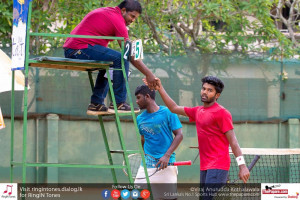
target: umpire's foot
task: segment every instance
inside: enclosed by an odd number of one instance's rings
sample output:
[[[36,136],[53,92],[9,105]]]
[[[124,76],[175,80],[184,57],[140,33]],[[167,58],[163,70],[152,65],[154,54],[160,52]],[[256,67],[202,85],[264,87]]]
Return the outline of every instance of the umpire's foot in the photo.
[[[108,109],[103,103],[103,105],[101,104],[96,104],[92,103],[90,104],[89,104],[87,112],[87,115],[102,115],[109,114]]]
[[[129,104],[125,102],[123,103],[117,104],[117,109],[118,113],[129,113],[131,112],[131,108]],[[113,103],[111,103],[108,110],[109,113],[115,113],[115,112],[114,108]],[[134,112],[136,113],[140,112],[140,109],[138,108],[134,108]]]

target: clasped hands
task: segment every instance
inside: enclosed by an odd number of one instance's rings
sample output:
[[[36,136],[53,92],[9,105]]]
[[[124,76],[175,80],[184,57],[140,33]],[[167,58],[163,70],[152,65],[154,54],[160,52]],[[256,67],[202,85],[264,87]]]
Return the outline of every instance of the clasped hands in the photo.
[[[146,78],[148,77],[142,79],[145,85],[146,85],[150,88],[148,89],[154,90],[158,90],[160,89],[162,85],[161,84],[161,80],[159,78],[155,77],[153,78],[155,79],[151,78]]]

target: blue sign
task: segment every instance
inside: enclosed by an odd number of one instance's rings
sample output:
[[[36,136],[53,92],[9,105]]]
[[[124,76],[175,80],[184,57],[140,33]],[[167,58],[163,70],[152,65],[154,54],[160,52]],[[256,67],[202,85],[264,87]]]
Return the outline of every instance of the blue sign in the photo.
[[[121,191],[121,197],[124,199],[128,199],[130,196],[130,191],[126,189],[125,189]]]
[[[109,199],[111,194],[112,193],[108,190],[106,189],[101,192],[103,193],[101,193],[103,198],[105,199]]]
[[[140,197],[140,193],[139,190],[134,189],[133,191],[132,189],[131,196],[132,194],[132,199],[136,199]]]
[[[13,0],[13,21],[12,42],[12,70],[15,70],[24,69],[25,59],[26,34],[28,16],[29,2],[32,0]]]

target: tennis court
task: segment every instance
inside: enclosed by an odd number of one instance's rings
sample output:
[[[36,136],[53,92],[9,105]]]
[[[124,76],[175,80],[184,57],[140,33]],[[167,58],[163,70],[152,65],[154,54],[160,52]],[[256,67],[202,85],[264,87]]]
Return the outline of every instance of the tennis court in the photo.
[[[248,183],[300,183],[300,149],[274,149],[252,148],[243,148],[242,150],[247,162],[249,165],[256,155],[260,155],[260,158],[254,166],[251,172],[251,176]],[[231,167],[229,177],[229,182],[235,180],[238,175],[238,167],[234,161],[234,157],[231,153]]]

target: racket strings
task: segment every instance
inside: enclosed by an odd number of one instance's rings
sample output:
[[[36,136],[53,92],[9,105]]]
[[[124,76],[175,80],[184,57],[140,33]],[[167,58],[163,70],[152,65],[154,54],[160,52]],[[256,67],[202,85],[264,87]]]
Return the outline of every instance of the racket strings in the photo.
[[[128,159],[131,171],[132,176],[134,179],[137,175],[138,171],[141,165],[142,166],[143,166],[142,157],[140,154],[133,154],[129,156],[128,155]],[[159,160],[154,158],[155,157],[148,156],[150,155],[145,155],[145,159],[146,167],[149,168],[156,168],[156,164],[157,164]],[[125,169],[124,172],[128,175],[127,169]],[[122,164],[125,165],[125,163]]]
[[[129,163],[131,170],[132,177],[136,177],[138,170],[141,164],[142,158],[140,154],[136,154],[132,155],[128,157],[129,161]]]
[[[132,154],[128,156],[128,159],[131,171],[131,174],[133,178],[137,178],[138,170],[142,167],[144,166],[142,161],[142,157],[141,154],[137,153],[136,154]],[[148,174],[149,177],[153,175],[157,172],[161,170],[159,170],[160,165],[157,165],[159,161],[160,160],[151,156],[152,155],[145,154],[145,161]],[[175,165],[191,165],[191,161],[182,161],[180,162],[172,163],[168,163],[169,166]],[[127,170],[129,170],[127,168],[123,168],[124,173],[127,175],[129,175]],[[138,179],[143,179],[145,175],[142,177],[138,177]],[[125,161],[123,161],[123,166],[126,166]]]

